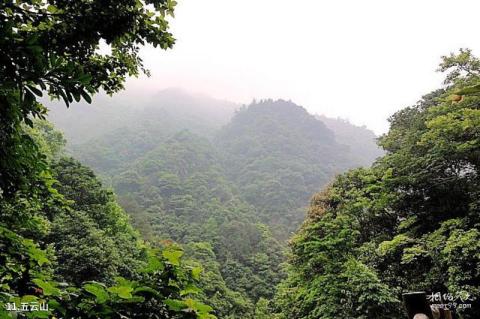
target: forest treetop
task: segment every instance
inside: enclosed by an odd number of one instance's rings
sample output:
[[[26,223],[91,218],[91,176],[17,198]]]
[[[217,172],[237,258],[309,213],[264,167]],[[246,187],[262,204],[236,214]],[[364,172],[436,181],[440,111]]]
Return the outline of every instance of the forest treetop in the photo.
[[[145,71],[138,53],[139,47],[147,43],[166,49],[171,48],[174,43],[173,35],[168,32],[168,22],[165,15],[173,15],[174,1],[168,0],[131,0],[99,1],[32,0],[20,2],[11,0],[0,3],[2,22],[2,63],[0,71],[3,81],[2,86],[7,89],[27,85],[27,91],[36,94],[38,90],[30,89],[38,86],[44,90],[49,89],[49,94],[59,97],[67,96],[66,103],[73,102],[69,95],[76,99],[82,87],[91,93],[101,87],[108,92],[112,93],[120,89],[126,76],[137,75],[140,70]],[[111,47],[111,52],[102,54],[98,50],[102,40]]]
[[[33,0],[23,1],[7,0],[0,3],[0,85],[0,130],[2,134],[0,138],[0,193],[7,195],[13,193],[21,184],[26,175],[30,175],[38,160],[33,143],[25,136],[19,133],[20,124],[24,122],[32,126],[31,117],[44,117],[46,110],[37,100],[46,91],[50,97],[63,99],[67,106],[74,101],[84,100],[91,102],[90,95],[102,89],[109,93],[113,93],[123,88],[123,84],[127,76],[136,76],[141,72],[146,72],[139,56],[140,45],[149,44],[163,49],[172,48],[174,39],[168,28],[167,16],[172,15],[176,2],[172,0],[110,0],[106,1],[94,0]],[[102,53],[98,50],[104,41],[109,47],[111,52]],[[22,140],[29,146],[25,151],[18,148],[17,140]]]

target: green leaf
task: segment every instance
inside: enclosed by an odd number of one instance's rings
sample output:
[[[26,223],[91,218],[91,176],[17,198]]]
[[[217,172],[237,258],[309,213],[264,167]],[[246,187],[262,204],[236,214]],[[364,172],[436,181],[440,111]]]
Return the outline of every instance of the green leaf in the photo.
[[[44,281],[40,279],[33,279],[32,281],[39,287],[43,290],[43,294],[46,296],[59,296],[60,294],[60,289],[56,288],[52,283]]]
[[[197,266],[197,267],[192,268],[191,273],[193,278],[197,280],[200,280],[200,276],[203,271],[203,268],[201,266]]]
[[[33,260],[39,265],[41,266],[50,262],[47,256],[45,251],[40,249],[30,240],[24,240],[23,242],[27,249],[29,257]]]
[[[77,91],[72,91],[73,96],[76,102],[80,102],[81,97],[79,92]]]
[[[178,312],[188,307],[185,303],[184,301],[175,299],[166,299],[164,302],[168,307],[170,310]]]
[[[70,104],[70,103],[67,96],[63,90],[61,90],[57,93],[61,96],[65,103],[68,108]],[[82,95],[83,97],[83,94]]]
[[[81,74],[78,78],[77,80],[83,84],[83,85],[87,85],[90,84],[91,80],[92,80],[92,76],[89,74]]]
[[[179,266],[180,264],[180,259],[183,254],[184,254],[183,251],[179,250],[173,250],[167,249],[162,252],[163,257],[166,258],[169,263],[175,266]]]
[[[129,299],[133,297],[132,294],[133,288],[128,286],[112,286],[114,287],[109,287],[107,290],[115,294],[119,297],[123,299]]]
[[[80,93],[87,103],[91,104],[92,103],[92,99],[90,95],[84,90],[81,90]]]
[[[185,289],[181,290],[180,295],[182,296],[190,294],[197,294],[201,292],[202,290],[199,288],[193,285],[190,284],[186,286]]]
[[[164,269],[164,265],[158,257],[154,255],[150,255],[148,258],[148,262],[146,266],[140,271],[142,272],[151,273],[157,271],[161,271]]]
[[[184,301],[188,308],[189,308],[197,313],[208,313],[214,310],[213,309],[213,308],[196,300],[192,299],[187,299]]]
[[[109,298],[109,294],[108,293],[102,285],[98,283],[89,283],[83,286],[83,288],[88,292],[94,295],[96,298],[97,303],[102,304],[106,302]]]
[[[58,10],[58,8],[53,5],[50,4],[47,8],[47,11],[51,13],[56,13]]]

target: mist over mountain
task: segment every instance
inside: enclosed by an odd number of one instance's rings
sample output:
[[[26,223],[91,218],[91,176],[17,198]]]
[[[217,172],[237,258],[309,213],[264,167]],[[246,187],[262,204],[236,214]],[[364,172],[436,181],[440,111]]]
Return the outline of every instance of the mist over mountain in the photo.
[[[99,95],[93,105],[83,102],[72,105],[68,110],[59,102],[45,102],[49,109],[49,119],[64,133],[68,143],[68,148],[85,163],[101,170],[109,170],[113,167],[117,168],[121,164],[115,162],[131,161],[175,133],[185,129],[204,137],[211,139],[221,127],[227,124],[241,105],[231,102],[212,98],[205,95],[189,93],[181,89],[175,88],[161,90],[155,95],[133,96],[124,93],[111,97],[104,95]],[[353,157],[363,165],[369,165],[381,152],[375,141],[375,136],[373,132],[364,127],[359,127],[340,119],[334,119],[319,115],[315,116],[333,132],[326,133],[323,139],[329,134],[333,134],[335,139],[338,143],[349,147]],[[101,152],[107,148],[113,152],[109,156]],[[138,146],[138,153],[132,152],[131,145]],[[280,112],[280,107],[275,110]]]
[[[0,318],[160,319],[480,319],[480,59],[467,47],[452,51],[458,43],[469,44],[476,26],[475,6],[453,16],[451,3],[409,4],[405,1],[384,5],[355,2],[323,6],[321,1],[292,2],[264,1],[150,1],[60,0],[0,1]],[[385,133],[378,137],[368,128],[307,111],[321,109]],[[159,89],[176,84],[238,101],[253,100],[245,105],[177,88]],[[441,54],[436,75],[424,73]],[[335,49],[325,50],[325,42]]]
[[[49,118],[59,129],[63,131],[69,142],[68,147],[73,154],[81,161],[94,168],[103,175],[111,173],[120,167],[135,160],[175,133],[186,129],[202,136],[211,137],[215,131],[228,122],[238,105],[227,101],[223,101],[198,94],[189,94],[179,89],[167,89],[159,92],[153,96],[137,99],[114,98],[102,97],[92,105],[82,103],[72,106],[68,111],[60,105],[52,104],[50,108]]]
[[[294,231],[304,218],[303,209],[312,194],[328,183],[335,175],[350,168],[362,165],[362,160],[357,159],[348,147],[337,142],[334,133],[323,123],[310,114],[302,107],[288,101],[280,100],[264,100],[252,104],[239,110],[228,125],[222,128],[217,135],[215,141],[218,148],[224,152],[228,176],[236,184],[247,201],[258,208],[263,221],[275,227],[277,234],[287,234]]]
[[[75,157],[98,172],[111,185],[121,185],[117,177],[153,159],[158,159],[165,143],[175,137],[177,133],[187,130],[191,136],[204,139],[211,149],[210,155],[215,157],[223,171],[223,177],[234,185],[243,200],[254,206],[261,221],[272,226],[275,233],[285,235],[295,230],[303,220],[305,208],[310,196],[327,184],[337,174],[351,168],[368,165],[383,153],[376,144],[373,132],[364,127],[355,126],[343,120],[311,115],[302,107],[290,101],[278,100],[264,100],[241,107],[234,103],[219,100],[198,94],[191,94],[179,89],[165,89],[152,96],[144,96],[138,99],[123,99],[119,103],[114,99],[103,97],[94,105],[73,105],[68,111],[53,105],[49,117],[65,134],[70,143],[69,149]]]
[[[153,135],[162,134],[160,135],[171,134],[183,129],[187,129],[202,135],[208,135],[228,122],[239,105],[231,102],[215,99],[204,95],[188,93],[181,89],[172,88],[159,91],[157,94],[144,96],[129,96],[124,93],[111,97],[104,95],[99,95],[93,104],[82,102],[72,105],[67,111],[62,103],[49,101],[45,104],[49,107],[49,118],[58,128],[64,132],[69,144],[75,146],[85,143],[92,139],[103,138],[108,135],[123,129],[136,129],[147,130]]]
[[[102,98],[94,105],[73,105],[69,111],[53,107],[49,117],[65,134],[70,141],[69,150],[81,162],[93,168],[116,193],[120,204],[132,218],[132,223],[147,240],[170,239],[183,245],[190,257],[210,265],[206,277],[210,279],[202,283],[205,301],[223,312],[221,317],[234,318],[254,317],[255,304],[274,297],[276,284],[284,278],[279,265],[285,260],[286,239],[302,224],[310,197],[326,185],[338,174],[352,168],[370,164],[380,154],[372,132],[339,120],[313,116],[302,107],[290,101],[268,99],[242,106],[200,95],[193,95],[178,89],[167,89],[153,96],[139,99],[122,99],[121,104],[114,99]]]
[[[334,133],[336,141],[341,144],[348,146],[356,158],[361,162],[362,166],[368,166],[376,159],[385,153],[380,149],[376,143],[377,137],[374,132],[363,126],[357,126],[344,119],[338,118],[330,118],[323,115],[315,115],[316,118],[321,121]]]

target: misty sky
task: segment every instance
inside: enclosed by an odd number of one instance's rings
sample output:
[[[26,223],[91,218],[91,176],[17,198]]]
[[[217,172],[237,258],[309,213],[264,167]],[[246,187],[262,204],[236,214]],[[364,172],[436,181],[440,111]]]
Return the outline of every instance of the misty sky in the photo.
[[[142,91],[157,91],[171,86],[247,104],[254,98],[278,98],[289,99],[303,106],[310,112],[345,118],[356,124],[368,126],[377,133],[384,133],[388,127],[387,119],[394,111],[414,103],[424,94],[441,85],[443,76],[435,71],[442,56],[463,47],[470,47],[476,54],[480,54],[480,24],[478,18],[480,3],[476,1],[409,0],[395,1],[352,0],[348,1],[293,0],[178,0],[176,16],[172,23],[172,30],[177,40],[174,49],[166,52],[159,49],[145,48],[142,53],[146,65],[152,72],[152,77],[130,80],[127,85],[128,91],[135,95]]]

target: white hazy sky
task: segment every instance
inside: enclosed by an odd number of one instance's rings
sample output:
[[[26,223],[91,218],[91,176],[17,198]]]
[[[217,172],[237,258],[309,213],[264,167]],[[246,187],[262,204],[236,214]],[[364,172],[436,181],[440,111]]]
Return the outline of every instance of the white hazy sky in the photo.
[[[246,104],[254,98],[278,98],[289,99],[305,107],[309,112],[345,118],[358,125],[365,125],[380,134],[388,129],[387,118],[397,110],[414,103],[424,94],[440,86],[443,78],[436,70],[441,56],[466,46],[480,53],[480,2],[472,0],[388,0],[329,0],[178,0],[176,16],[172,23],[172,30],[178,41],[173,49],[167,52],[147,47],[141,52],[146,65],[152,72],[152,77],[129,80],[127,92],[154,91],[174,86]]]

